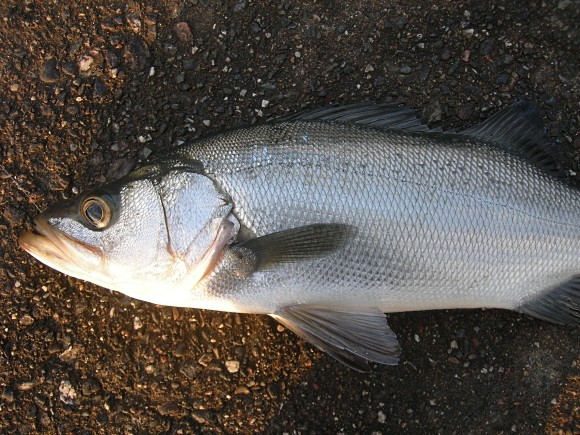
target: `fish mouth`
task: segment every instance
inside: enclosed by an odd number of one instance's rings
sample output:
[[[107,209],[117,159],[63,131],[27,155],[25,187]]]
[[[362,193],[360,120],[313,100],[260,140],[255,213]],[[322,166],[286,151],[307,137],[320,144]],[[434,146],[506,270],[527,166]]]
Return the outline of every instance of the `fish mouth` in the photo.
[[[53,227],[46,218],[41,215],[34,218],[35,228],[25,232],[20,236],[18,241],[20,246],[27,252],[40,261],[57,270],[77,278],[84,279],[87,270],[92,270],[100,264],[103,257],[101,249],[78,240]]]

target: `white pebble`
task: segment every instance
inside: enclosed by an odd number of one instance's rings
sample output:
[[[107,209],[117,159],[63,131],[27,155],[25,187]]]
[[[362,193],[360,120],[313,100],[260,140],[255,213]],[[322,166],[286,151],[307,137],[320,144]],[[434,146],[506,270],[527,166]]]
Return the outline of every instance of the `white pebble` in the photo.
[[[378,411],[378,413],[377,414],[379,423],[385,423],[386,421],[386,416],[382,411]]]
[[[84,72],[90,70],[91,67],[94,62],[94,58],[88,55],[83,55],[80,60],[79,63],[79,67],[80,71]]]
[[[235,373],[239,371],[240,364],[239,361],[234,360],[230,360],[225,362],[225,366],[229,373]]]
[[[72,404],[74,400],[77,396],[77,394],[73,386],[72,385],[69,381],[62,381],[59,387],[60,396],[59,397],[61,401],[67,404]]]

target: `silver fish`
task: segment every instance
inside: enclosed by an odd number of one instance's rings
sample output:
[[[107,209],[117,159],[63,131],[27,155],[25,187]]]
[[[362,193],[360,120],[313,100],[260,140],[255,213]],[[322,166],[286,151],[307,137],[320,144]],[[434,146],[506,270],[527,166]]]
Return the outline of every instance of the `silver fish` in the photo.
[[[434,131],[421,124],[412,110],[397,104],[360,105],[324,108],[268,124],[223,132],[183,146],[119,180],[84,195],[35,218],[36,229],[23,234],[18,242],[25,250],[54,269],[142,300],[158,304],[238,312],[268,314],[305,339],[352,368],[368,371],[368,361],[396,365],[400,351],[395,334],[390,330],[384,313],[417,310],[488,307],[516,310],[554,323],[580,325],[580,193],[561,178],[552,146],[534,109],[522,102],[504,109],[483,123],[459,133]]]

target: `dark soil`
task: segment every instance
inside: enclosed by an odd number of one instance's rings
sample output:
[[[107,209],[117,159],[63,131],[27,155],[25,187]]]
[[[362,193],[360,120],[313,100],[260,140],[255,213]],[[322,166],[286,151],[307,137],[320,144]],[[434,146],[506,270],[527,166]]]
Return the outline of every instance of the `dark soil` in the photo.
[[[0,7],[0,301],[0,433],[195,433],[199,432],[348,433],[578,433],[580,417],[580,342],[577,328],[558,327],[513,313],[488,310],[412,313],[388,316],[405,352],[398,367],[375,367],[372,374],[361,374],[345,368],[280,327],[270,318],[149,305],[60,274],[34,260],[17,247],[17,236],[31,225],[31,218],[48,205],[126,173],[153,152],[158,153],[197,136],[335,102],[400,101],[418,108],[431,125],[455,128],[469,126],[515,100],[525,99],[537,106],[555,143],[559,146],[566,168],[575,172],[580,155],[579,102],[580,4],[574,0],[549,0],[525,2],[416,0],[400,1],[219,1],[199,0],[155,2],[96,0],[73,2],[61,0],[3,1]]]

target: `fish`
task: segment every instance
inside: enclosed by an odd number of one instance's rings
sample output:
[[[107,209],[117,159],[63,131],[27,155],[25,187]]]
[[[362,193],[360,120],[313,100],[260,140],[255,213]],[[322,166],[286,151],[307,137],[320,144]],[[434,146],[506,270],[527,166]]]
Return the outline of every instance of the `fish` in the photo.
[[[63,273],[153,304],[268,315],[341,363],[359,371],[370,371],[370,363],[397,365],[402,351],[385,313],[442,309],[493,308],[513,310],[560,325],[580,325],[580,194],[562,171],[557,149],[549,137],[536,110],[527,102],[517,102],[474,126],[459,132],[428,128],[412,109],[399,103],[370,103],[323,107],[259,125],[238,128],[206,136],[173,149],[122,178],[48,209],[34,219],[35,227],[19,236],[20,246],[43,263]]]

